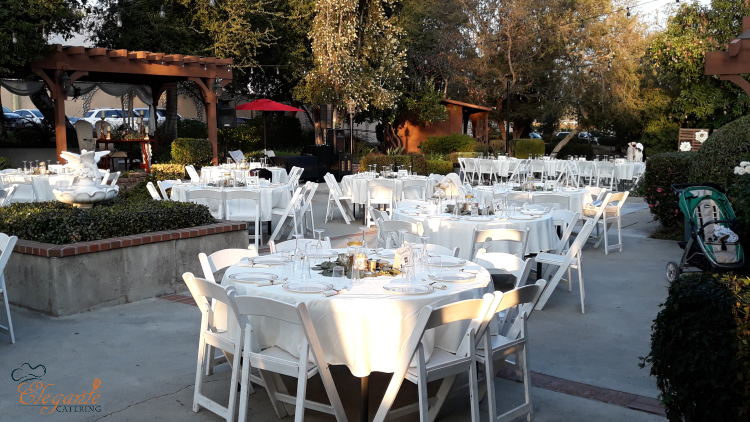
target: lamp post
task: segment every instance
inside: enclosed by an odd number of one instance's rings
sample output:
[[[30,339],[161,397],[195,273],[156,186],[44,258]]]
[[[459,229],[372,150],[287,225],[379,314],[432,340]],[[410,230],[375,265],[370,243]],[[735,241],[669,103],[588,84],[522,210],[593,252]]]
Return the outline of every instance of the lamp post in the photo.
[[[506,75],[507,80],[506,83],[506,154],[510,155],[510,122],[509,123],[510,115],[510,96],[511,82],[510,75]]]
[[[353,116],[356,111],[356,102],[352,99],[351,99],[347,101],[347,107],[350,118],[350,151],[353,156]]]

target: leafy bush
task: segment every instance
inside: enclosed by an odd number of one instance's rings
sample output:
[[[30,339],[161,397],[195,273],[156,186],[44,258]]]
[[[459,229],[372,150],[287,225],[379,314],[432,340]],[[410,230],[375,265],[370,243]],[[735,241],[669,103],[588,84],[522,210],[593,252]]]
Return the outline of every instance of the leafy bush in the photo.
[[[166,180],[185,179],[185,169],[183,165],[179,164],[153,164],[151,167],[151,174],[154,179],[158,181],[162,180]]]
[[[489,147],[492,152],[496,154],[498,153],[503,154],[505,153],[505,148],[506,144],[504,140],[500,139],[501,140],[490,140],[489,143]]]
[[[11,159],[6,157],[0,157],[0,170],[9,169],[7,168],[12,168],[13,165]]]
[[[215,222],[206,206],[170,201],[135,200],[131,196],[129,200],[125,199],[110,201],[106,204],[100,204],[91,209],[81,209],[56,201],[33,203],[15,203],[8,207],[0,208],[0,231],[23,239],[47,243],[62,244],[90,241],[157,231],[178,229],[210,224]]]
[[[453,164],[458,165],[458,158],[460,157],[475,158],[480,156],[482,154],[475,152],[456,152],[454,153],[448,154],[447,157],[448,161],[452,162]]]
[[[208,128],[206,123],[200,120],[192,119],[180,119],[177,124],[178,130],[178,136],[181,138],[188,138],[192,139],[203,138],[208,138]]]
[[[737,176],[734,183],[727,186],[726,191],[726,195],[730,201],[736,217],[740,222],[739,227],[735,229],[741,241],[747,248],[750,244],[750,175]],[[745,274],[750,274],[750,268],[745,268]]]
[[[646,171],[643,179],[645,191],[644,198],[649,205],[652,216],[665,228],[673,228],[682,227],[684,223],[684,217],[678,206],[679,196],[671,189],[671,185],[677,183],[687,183],[696,154],[689,152],[672,152],[654,155],[646,161]]]
[[[360,170],[364,171],[368,169],[370,165],[376,164],[379,172],[382,166],[394,165],[394,169],[398,169],[398,166],[403,165],[407,168],[412,165],[412,171],[421,174],[425,174],[427,162],[424,155],[413,153],[406,155],[386,155],[372,153],[374,154],[369,154],[360,160]]]
[[[589,160],[593,159],[593,146],[587,143],[583,144],[579,143],[568,143],[560,150],[557,156],[558,159],[567,159],[568,156],[586,156]],[[545,144],[545,153],[549,155],[557,144],[551,143],[549,144]]]
[[[527,159],[532,154],[539,155],[544,154],[545,150],[545,144],[543,140],[539,139],[518,139],[515,144],[515,158]]]
[[[472,136],[456,133],[455,133],[445,136],[429,136],[426,140],[421,142],[419,146],[422,153],[426,154],[433,153],[437,153],[445,155],[455,152],[474,152],[477,143]]]
[[[652,326],[651,351],[641,365],[652,364],[651,375],[655,377],[670,421],[743,421],[750,419],[750,360],[750,279],[729,275],[717,275],[698,273],[683,276],[670,285],[668,297]]]
[[[652,155],[664,152],[671,152],[676,151],[678,142],[680,125],[670,120],[663,116],[659,116],[658,118],[648,121],[643,130],[641,141],[649,155]]]
[[[490,148],[489,145],[485,145],[480,143],[477,143],[474,149],[474,151],[484,155],[488,154],[490,152]]]
[[[263,149],[263,143],[261,137],[263,132],[261,131],[260,136],[256,127],[248,124],[242,124],[234,128],[218,130],[218,145],[224,147],[226,144],[230,151],[231,150],[254,151]]]
[[[453,172],[453,165],[450,161],[436,160],[426,160],[426,170],[424,174],[427,175],[434,173],[436,174],[445,175]]]
[[[746,116],[729,123],[713,132],[697,152],[697,157],[693,164],[690,181],[695,182],[713,182],[725,187],[734,182],[733,168],[741,161],[750,161],[750,116]]]
[[[180,138],[174,140],[172,144],[172,157],[175,164],[188,165],[197,165],[201,166],[209,164],[213,157],[212,147],[210,143],[207,139],[200,139]]]
[[[412,171],[422,175],[426,174],[426,157],[422,154],[412,152],[407,154],[411,159]]]

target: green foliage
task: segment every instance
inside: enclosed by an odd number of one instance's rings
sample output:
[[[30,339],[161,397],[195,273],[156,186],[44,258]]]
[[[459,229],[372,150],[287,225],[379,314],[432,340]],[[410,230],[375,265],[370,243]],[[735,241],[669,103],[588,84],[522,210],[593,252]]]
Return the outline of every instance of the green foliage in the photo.
[[[593,159],[593,146],[587,143],[572,143],[568,142],[558,153],[557,158],[564,160],[569,156],[586,156],[589,160]],[[551,143],[549,144],[545,144],[545,153],[549,155],[557,144]]]
[[[186,179],[186,174],[184,165],[178,164],[152,164],[151,167],[151,175],[155,180],[159,181],[163,180],[167,180]]]
[[[0,157],[0,170],[8,169],[9,168],[13,168],[13,164],[12,162],[9,158],[5,157]]]
[[[62,244],[90,241],[156,231],[171,230],[210,224],[215,222],[206,206],[172,201],[154,201],[149,198],[145,200],[135,197],[140,191],[134,189],[136,193],[127,198],[117,199],[98,205],[91,209],[76,208],[56,201],[35,203],[15,203],[8,207],[0,208],[0,231],[23,239],[47,243]]]
[[[208,131],[207,124],[201,120],[191,119],[180,119],[177,124],[178,128],[178,133],[179,137],[184,138],[208,138]]]
[[[407,170],[410,165],[413,172],[424,175],[427,167],[427,161],[424,156],[420,154],[394,155],[386,155],[373,153],[363,157],[360,161],[360,169],[363,171],[368,169],[370,165],[377,165],[378,172],[383,166],[394,165],[394,169],[397,169],[399,165],[404,165]]]
[[[386,151],[386,155],[391,156],[396,156],[403,155],[405,148],[403,147],[397,147],[395,148],[388,148]]]
[[[545,142],[541,139],[518,139],[515,144],[514,155],[516,158],[525,159],[529,158],[530,155],[533,154],[537,155],[544,154],[545,150]]]
[[[207,139],[192,139],[180,138],[174,140],[172,144],[172,156],[174,163],[184,165],[200,165],[198,166],[208,165],[213,157],[212,147],[210,143]]]
[[[506,144],[504,140],[500,139],[501,140],[490,140],[489,143],[489,147],[491,151],[492,152],[496,154],[501,153],[499,154],[504,154],[505,150]]]
[[[750,161],[750,115],[736,120],[714,131],[697,152],[697,158],[694,162],[690,182],[713,182],[725,187],[734,181],[733,169],[742,161]]]
[[[427,175],[435,173],[436,174],[445,175],[453,172],[453,163],[448,161],[436,160],[426,160],[426,170],[425,174]]]
[[[484,155],[490,153],[490,149],[489,145],[481,144],[482,143],[477,143],[474,149],[474,151]]]
[[[448,118],[447,109],[441,102],[443,99],[443,93],[436,89],[435,85],[432,79],[427,81],[422,89],[415,93],[404,98],[402,108],[410,112],[412,122],[418,125],[443,121]]]
[[[419,146],[420,150],[425,154],[436,153],[445,155],[455,152],[474,152],[477,145],[477,143],[472,136],[456,133],[455,133],[444,136],[429,136],[426,140],[421,142]]]
[[[750,359],[750,279],[733,275],[717,275],[705,273],[683,275],[669,286],[669,295],[652,325],[651,350],[640,366],[651,365],[651,375],[655,377],[669,421],[746,421],[750,416],[750,367],[746,364]]]
[[[726,195],[732,205],[736,217],[740,222],[739,227],[734,229],[740,238],[740,241],[746,246],[750,246],[750,242],[746,241],[750,238],[750,175],[736,176],[734,181],[726,186]],[[744,274],[750,274],[746,268]]]
[[[669,120],[662,115],[655,118],[647,122],[644,129],[641,141],[646,151],[651,155],[667,152],[672,152],[676,150],[679,137],[679,131],[680,127],[678,123]]]
[[[480,156],[482,154],[475,152],[455,152],[447,155],[446,158],[447,160],[456,165],[458,165],[458,159],[459,157],[470,158],[475,158]]]
[[[263,148],[262,140],[258,134],[257,128],[253,125],[245,124],[241,124],[236,127],[228,129],[222,129],[218,131],[217,143],[221,146],[227,145],[230,150],[237,150],[248,151],[259,150]]]
[[[692,165],[697,155],[691,152],[671,152],[651,156],[646,162],[646,171],[643,179],[645,192],[644,198],[649,205],[654,220],[659,221],[663,228],[668,229],[682,227],[684,223],[684,217],[678,206],[679,197],[671,188],[671,184],[688,182]]]

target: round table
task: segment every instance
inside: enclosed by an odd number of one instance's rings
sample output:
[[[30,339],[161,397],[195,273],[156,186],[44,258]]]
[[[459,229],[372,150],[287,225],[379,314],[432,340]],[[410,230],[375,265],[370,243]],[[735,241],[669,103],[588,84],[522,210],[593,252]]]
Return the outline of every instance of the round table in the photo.
[[[621,180],[630,180],[634,179],[637,174],[643,171],[645,167],[645,163],[639,162],[627,162],[625,163],[615,163],[615,178]]]
[[[401,199],[401,196],[404,180],[416,180],[423,181],[426,189],[426,198],[432,195],[436,181],[426,176],[411,176],[401,179],[384,179],[380,177],[374,178],[361,174],[355,175],[345,175],[342,179],[340,184],[343,194],[351,196],[353,204],[367,205],[368,194],[367,189],[369,181],[374,180],[386,180],[393,188],[393,193],[394,197],[397,201]],[[405,192],[406,199],[418,199],[417,193],[410,189]]]
[[[242,171],[239,169],[227,169],[215,166],[201,167],[201,176],[210,178],[209,180],[213,182],[221,179],[224,174],[234,171]],[[286,169],[278,167],[264,167],[263,169],[270,171],[272,175],[272,179],[271,182],[276,183],[288,183],[288,174]],[[260,167],[260,163],[248,163],[249,170],[253,170]]]
[[[251,268],[235,265],[228,268],[222,281],[223,286],[234,286],[240,295],[262,296],[289,303],[304,302],[310,314],[328,363],[332,365],[346,365],[356,377],[366,377],[373,371],[384,372],[395,372],[400,351],[410,336],[422,307],[427,305],[438,307],[462,300],[481,298],[484,294],[494,292],[489,273],[477,264],[469,263],[463,267],[456,267],[451,269],[469,268],[480,271],[475,280],[464,283],[445,283],[447,290],[436,289],[429,294],[417,295],[393,294],[383,289],[383,285],[390,283],[395,277],[365,278],[362,284],[354,287],[348,292],[326,297],[319,293],[297,293],[284,290],[280,284],[262,287],[231,280],[230,275],[243,272],[262,272],[280,274],[280,268]],[[276,346],[297,357],[304,335],[300,327],[268,318],[259,318],[253,321],[253,329],[258,332],[258,341],[261,348]],[[466,329],[466,324],[458,323],[444,326],[425,334],[424,341],[426,355],[431,355],[434,346],[455,353]],[[233,334],[239,329],[235,318],[228,318],[226,328]],[[311,280],[331,282],[331,278],[320,275],[313,271]],[[417,280],[429,278],[426,272],[417,271]],[[221,312],[217,305],[216,318],[222,318],[219,312],[227,313],[225,306]]]
[[[73,174],[51,175],[31,175],[15,174],[12,172],[5,172],[1,175],[3,187],[8,187],[14,184],[18,186],[10,203],[23,202],[33,202],[56,201],[56,198],[51,190],[71,186],[74,180]]]
[[[261,221],[272,221],[272,208],[285,208],[291,199],[291,194],[288,185],[284,184],[280,185],[266,185],[259,188],[240,187],[234,188],[202,187],[198,185],[190,184],[177,184],[172,187],[171,199],[175,201],[186,202],[186,192],[192,190],[201,189],[205,189],[221,191],[246,190],[260,190],[261,194],[261,202],[260,206],[261,214]]]
[[[559,241],[551,214],[547,214],[529,219],[519,219],[526,216],[514,215],[506,220],[491,217],[488,221],[473,221],[468,217],[463,217],[458,221],[453,220],[451,214],[442,214],[437,216],[415,215],[409,215],[415,210],[410,207],[402,207],[394,211],[393,219],[415,223],[422,223],[424,234],[430,237],[428,243],[437,244],[449,248],[460,247],[459,257],[470,260],[471,249],[474,242],[472,235],[474,229],[499,228],[503,224],[511,224],[520,230],[529,229],[529,234],[525,254],[535,254],[556,249]],[[496,244],[488,248],[488,251],[505,252],[510,250],[502,245]]]
[[[568,197],[569,203],[567,209],[574,212],[582,213],[585,205],[591,202],[591,197],[586,189],[578,188],[565,188],[560,191],[538,192],[531,193],[532,200],[532,204],[542,203],[533,198],[535,194],[551,194],[562,195]],[[496,194],[499,195],[508,191],[497,190],[489,186],[477,186],[473,191],[476,202],[487,204],[491,204]]]

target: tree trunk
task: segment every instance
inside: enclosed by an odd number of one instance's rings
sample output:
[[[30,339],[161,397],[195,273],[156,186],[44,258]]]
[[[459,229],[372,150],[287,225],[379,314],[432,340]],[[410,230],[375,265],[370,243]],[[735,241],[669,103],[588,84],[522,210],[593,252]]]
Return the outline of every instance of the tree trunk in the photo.
[[[166,116],[164,136],[167,143],[171,143],[178,136],[177,129],[177,123],[178,119],[177,112],[177,104],[178,100],[176,87],[167,88],[166,95]]]
[[[578,126],[574,129],[564,138],[557,144],[551,153],[549,157],[555,158],[559,152],[567,143],[581,132],[585,127],[581,122],[587,120],[588,117],[586,112],[584,110],[580,110],[580,116],[578,120]]]
[[[315,133],[315,145],[324,145],[325,143],[324,135],[321,126],[321,109],[319,105],[312,108],[312,117]]]
[[[404,147],[404,143],[402,139],[401,139],[393,125],[385,123],[384,138],[384,143],[386,148],[399,148]]]
[[[30,99],[34,105],[43,115],[46,122],[51,126],[52,130],[46,131],[51,137],[51,141],[55,143],[55,136],[53,131],[55,126],[54,124],[55,120],[54,115],[54,103],[46,90],[42,89],[37,93],[30,95]],[[75,145],[77,145],[77,135],[74,127],[67,118],[65,119],[66,129],[66,137],[68,140],[75,139]]]

